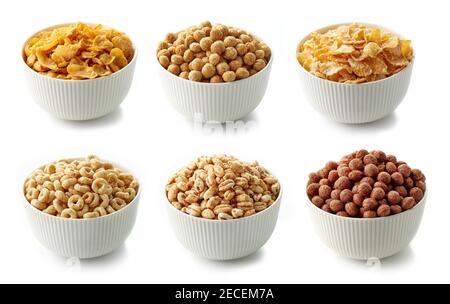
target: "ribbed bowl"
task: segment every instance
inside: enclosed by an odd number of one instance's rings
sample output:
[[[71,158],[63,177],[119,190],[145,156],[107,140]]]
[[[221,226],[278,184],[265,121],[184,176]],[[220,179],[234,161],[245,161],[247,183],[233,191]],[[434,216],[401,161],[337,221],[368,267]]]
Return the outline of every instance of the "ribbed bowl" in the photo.
[[[331,81],[320,78],[312,74],[299,64],[299,72],[302,87],[308,99],[314,108],[329,118],[340,123],[353,124],[359,124],[372,122],[383,118],[394,112],[404,99],[408,90],[412,73],[414,62],[412,61],[407,67],[398,73],[385,79],[378,81],[360,84],[344,84]],[[325,32],[342,24],[330,26],[315,32]],[[310,36],[302,39],[302,45]],[[375,25],[365,24],[369,26]]]
[[[266,91],[270,75],[273,59],[273,54],[266,67],[256,74],[246,79],[240,80],[230,83],[211,84],[207,83],[200,83],[187,80],[172,74],[165,69],[157,62],[162,87],[169,101],[176,110],[185,116],[193,120],[203,122],[221,122],[234,121],[243,118],[255,110],[262,100]]]
[[[318,208],[308,201],[307,205],[309,206],[314,226],[321,240],[330,248],[340,255],[349,258],[359,260],[367,260],[371,258],[375,258],[382,259],[397,254],[408,246],[415,236],[420,226],[426,202],[426,195],[422,201],[410,210],[396,215],[383,218],[369,219],[346,218],[337,216],[326,212]]]
[[[45,247],[51,251],[61,256],[69,258],[89,259],[106,255],[114,251],[122,246],[130,234],[135,224],[140,196],[140,188],[135,199],[124,208],[112,214],[102,217],[91,219],[68,219],[52,216],[42,212],[35,208],[23,197],[26,213],[34,235],[39,242]]]
[[[259,250],[270,238],[275,228],[277,222],[281,201],[282,191],[276,202],[266,210],[249,217],[245,218],[227,221],[208,220],[191,216],[179,211],[166,201],[164,202],[168,210],[167,211],[171,225],[177,238],[184,247],[199,256],[212,260],[222,261],[239,259],[252,254]]]
[[[135,52],[132,60],[127,66],[111,75],[91,80],[64,80],[48,77],[40,74],[31,68],[23,60],[23,67],[27,83],[32,97],[39,106],[59,119],[80,121],[95,119],[106,115],[117,109],[128,94],[133,79],[137,56],[137,49],[134,47]],[[49,30],[69,24],[64,24],[44,29]]]

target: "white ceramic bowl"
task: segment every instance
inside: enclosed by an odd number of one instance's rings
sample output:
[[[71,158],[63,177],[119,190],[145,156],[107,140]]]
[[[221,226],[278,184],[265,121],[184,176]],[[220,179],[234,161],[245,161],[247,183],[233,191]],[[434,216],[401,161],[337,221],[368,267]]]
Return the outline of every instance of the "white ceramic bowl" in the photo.
[[[22,59],[24,71],[30,92],[34,100],[39,106],[59,119],[80,121],[95,119],[106,115],[118,108],[127,95],[132,83],[137,57],[137,50],[134,45],[134,56],[130,63],[122,69],[108,76],[90,80],[64,80],[52,78],[40,74],[28,66]],[[50,27],[43,30],[49,30],[70,24],[64,24]]]
[[[89,259],[106,255],[114,251],[122,246],[130,234],[134,226],[136,219],[141,190],[140,187],[135,199],[124,208],[116,212],[109,215],[92,219],[67,219],[53,216],[42,212],[31,205],[23,195],[23,200],[28,218],[33,232],[38,241],[46,248],[61,256],[69,258]]]
[[[199,256],[212,260],[222,261],[239,259],[251,255],[260,249],[270,238],[275,228],[278,217],[282,194],[282,189],[278,198],[274,204],[265,210],[250,217],[226,221],[210,220],[194,217],[186,214],[173,207],[166,199],[164,202],[168,210],[167,211],[171,225],[177,238],[184,247]]]
[[[162,87],[169,101],[176,110],[185,116],[195,121],[202,122],[218,122],[223,123],[229,121],[234,121],[243,118],[255,110],[262,100],[266,91],[270,75],[273,59],[273,53],[265,68],[256,74],[246,79],[240,80],[230,83],[224,83],[216,84],[193,82],[174,75],[169,72],[156,61],[160,75]]]
[[[410,210],[399,214],[383,218],[367,219],[341,217],[326,212],[314,205],[308,200],[308,204],[311,214],[313,223],[320,238],[326,245],[340,255],[349,258],[359,260],[367,260],[373,258],[382,259],[397,254],[408,246],[415,236],[419,228],[422,218],[426,202],[427,192],[420,203]]]
[[[378,81],[360,84],[344,84],[331,81],[320,78],[312,74],[299,64],[299,73],[303,89],[308,99],[316,110],[333,120],[341,123],[352,124],[359,124],[372,122],[383,118],[394,112],[403,100],[409,87],[414,61],[412,61],[407,67],[398,73],[385,79]],[[344,24],[337,24],[317,30],[316,32],[323,33]],[[310,38],[310,34],[301,41],[300,45]],[[367,24],[367,26],[383,28],[375,25]],[[387,31],[395,34],[395,32],[385,29]]]

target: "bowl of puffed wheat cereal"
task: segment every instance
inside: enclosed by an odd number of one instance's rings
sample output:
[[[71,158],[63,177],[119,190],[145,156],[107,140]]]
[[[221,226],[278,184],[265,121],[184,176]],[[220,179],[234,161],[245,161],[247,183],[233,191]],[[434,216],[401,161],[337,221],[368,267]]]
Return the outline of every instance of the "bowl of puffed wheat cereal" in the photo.
[[[53,26],[40,31],[30,37],[25,43],[22,50],[25,74],[32,97],[40,107],[56,117],[61,119],[78,121],[95,119],[106,115],[117,109],[128,94],[133,78],[137,55],[136,47],[127,35],[112,28],[101,25],[78,22]]]
[[[176,33],[168,33],[163,41],[159,43],[156,54],[163,88],[171,104],[182,114],[197,121],[209,121],[220,122],[233,121],[245,117],[259,105],[265,94],[269,79],[273,57],[271,49],[261,40],[249,32],[233,27],[206,21],[197,26],[193,26]]]
[[[365,260],[372,258],[382,259],[396,254],[406,248],[413,239],[419,228],[425,207],[427,194],[426,177],[420,170],[411,168],[407,163],[399,160],[393,155],[388,155],[382,151],[377,150],[373,151],[359,150],[343,157],[339,162],[330,161],[320,170],[310,174],[306,190],[309,201],[307,205],[311,211],[313,222],[320,237],[325,244],[340,255],[354,259]]]
[[[185,247],[197,255],[212,260],[235,260],[253,254],[258,250],[269,240],[276,226],[282,195],[282,188],[277,178],[256,162],[252,163],[243,162],[232,156],[217,155],[200,157],[180,170],[168,181],[165,192],[169,218],[176,236]]]
[[[355,23],[334,25],[317,30],[303,39],[297,47],[297,60],[299,64],[299,73],[304,91],[308,99],[317,110],[326,116],[337,122],[351,124],[359,124],[372,122],[383,118],[394,112],[403,100],[408,90],[414,63],[414,52],[410,40],[406,40],[394,32],[379,26],[368,24]]]
[[[125,241],[133,229],[136,218],[140,194],[140,185],[133,175],[109,162],[104,161],[95,156],[89,156],[85,158],[78,158],[61,160],[47,164],[33,171],[27,178],[23,186],[24,199],[27,213],[33,232],[38,240],[46,247],[61,256],[85,259],[98,257],[108,254],[120,247]]]

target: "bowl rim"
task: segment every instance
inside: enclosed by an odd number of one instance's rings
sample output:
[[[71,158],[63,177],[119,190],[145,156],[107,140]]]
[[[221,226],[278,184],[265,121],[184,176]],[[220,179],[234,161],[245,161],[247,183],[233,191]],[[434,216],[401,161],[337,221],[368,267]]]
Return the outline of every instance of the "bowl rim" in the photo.
[[[420,202],[416,204],[413,208],[402,212],[398,214],[392,215],[386,217],[368,218],[363,218],[345,217],[339,216],[335,214],[329,213],[314,205],[309,198],[307,194],[306,193],[307,203],[311,209],[312,208],[314,209],[312,210],[317,210],[321,213],[322,213],[331,218],[336,218],[344,221],[363,222],[367,222],[384,221],[391,220],[397,217],[404,216],[424,205],[427,199],[428,195],[428,184],[427,187],[423,197]]]
[[[21,52],[22,62],[26,69],[31,71],[39,76],[44,78],[62,82],[71,83],[85,83],[103,80],[111,77],[117,75],[126,70],[132,65],[134,65],[137,59],[138,55],[138,49],[134,41],[130,38],[133,48],[134,52],[132,60],[123,68],[118,71],[106,76],[99,77],[92,79],[79,79],[75,80],[71,79],[63,79],[55,78],[40,74],[39,72],[35,71],[32,67],[28,66],[25,60],[25,56],[24,51],[27,42],[38,34],[43,31],[52,30],[60,27],[74,25],[82,21],[78,21],[76,22],[71,22],[54,25],[40,30],[36,32],[28,38],[26,39],[21,48]],[[103,27],[113,29],[118,31],[116,28],[101,24],[102,23],[82,22],[85,24],[90,25],[88,26],[102,25]],[[126,36],[130,37],[128,34],[124,33]]]
[[[255,77],[270,69],[273,63],[274,53],[271,47],[271,55],[269,60],[264,68],[255,74],[248,77],[248,78],[237,80],[232,82],[212,83],[197,82],[185,79],[175,75],[171,73],[160,64],[158,60],[157,56],[155,56],[157,67],[158,65],[159,69],[168,74],[174,78],[191,84],[203,87],[226,87],[239,84],[241,83],[245,83],[252,80]],[[266,40],[259,39],[259,37],[251,33],[252,36],[264,42]]]
[[[414,52],[412,59],[407,66],[400,71],[386,78],[379,80],[368,82],[356,84],[352,83],[342,83],[319,77],[315,75],[310,72],[301,64],[296,60],[298,66],[300,66],[300,71],[301,71],[314,78],[328,83],[332,83],[339,86],[356,87],[360,87],[367,86],[387,81],[395,78],[402,74],[411,69],[414,64],[416,56],[416,50],[417,49],[413,48]],[[332,29],[339,27],[339,26],[356,24],[363,25],[369,27],[373,27],[378,28],[395,35],[401,39],[403,39],[404,36],[383,26],[371,23],[363,22],[343,22],[323,27],[312,32],[311,32],[302,39],[301,39],[296,48],[296,55],[297,55],[301,45],[308,39],[310,38],[312,34],[318,32],[318,33],[325,32]]]
[[[280,185],[280,191],[277,198],[271,206],[262,211],[247,217],[243,217],[235,219],[228,220],[224,220],[208,219],[200,217],[196,217],[185,213],[180,210],[176,209],[170,202],[167,197],[166,191],[164,190],[165,203],[167,207],[170,211],[168,212],[175,212],[182,215],[184,217],[191,220],[196,221],[207,223],[212,223],[218,225],[227,225],[227,223],[240,223],[249,221],[268,212],[272,209],[277,205],[281,204],[281,200],[283,193],[283,188],[284,188],[278,178],[278,182]]]
[[[98,221],[103,221],[111,217],[116,216],[123,211],[127,209],[131,208],[131,206],[136,204],[140,197],[142,188],[141,184],[139,183],[139,188],[134,199],[123,208],[113,213],[102,216],[95,218],[77,218],[77,219],[57,217],[53,215],[48,214],[32,206],[25,196],[24,189],[25,185],[27,181],[28,176],[23,183],[21,189],[23,201],[26,206],[41,216],[45,216],[51,218],[54,220],[66,222],[80,223]],[[66,158],[64,159],[70,161],[77,160],[84,160],[84,157],[73,157],[71,158]],[[132,172],[120,165],[116,167],[117,163],[114,163],[114,167],[123,170],[121,171]],[[35,170],[41,169],[45,167],[45,165],[39,167]],[[133,177],[139,182],[139,181],[133,173]]]

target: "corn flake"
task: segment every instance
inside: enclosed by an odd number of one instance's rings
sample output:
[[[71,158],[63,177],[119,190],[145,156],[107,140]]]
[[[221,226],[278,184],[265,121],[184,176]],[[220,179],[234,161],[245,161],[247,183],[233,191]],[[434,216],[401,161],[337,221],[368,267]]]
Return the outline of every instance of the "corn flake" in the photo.
[[[42,31],[27,41],[23,51],[24,59],[29,67],[42,74],[52,78],[78,80],[87,79],[93,79],[107,76],[124,68],[133,59],[134,53],[134,49],[131,40],[124,34],[115,30],[98,25],[92,26],[82,23],[78,23],[74,25],[64,26],[50,30]]]
[[[337,82],[352,84],[357,84],[380,80],[391,76],[403,70],[412,61],[414,54],[410,40],[402,40],[398,37],[379,28],[374,28],[359,24],[353,24],[340,26],[324,33],[313,33],[308,40],[299,46],[297,54],[297,60],[304,68],[314,75],[318,77]]]

